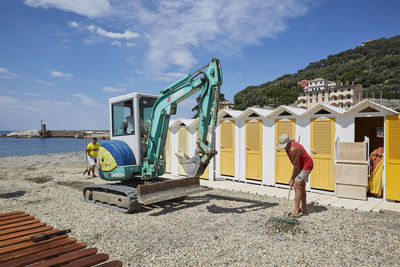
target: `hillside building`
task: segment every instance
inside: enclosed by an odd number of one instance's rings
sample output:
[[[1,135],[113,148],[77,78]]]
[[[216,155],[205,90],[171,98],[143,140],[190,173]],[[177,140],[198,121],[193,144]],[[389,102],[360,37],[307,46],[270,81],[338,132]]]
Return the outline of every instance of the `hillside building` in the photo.
[[[227,100],[223,101],[220,101],[218,105],[218,110],[228,109],[229,110],[233,109],[234,105],[234,104]]]
[[[297,103],[299,108],[308,109],[317,104],[326,104],[342,108],[347,109],[353,106],[358,103],[362,101],[362,95],[363,87],[360,85],[356,85],[346,86],[321,78],[317,78],[306,82],[302,81],[298,83],[301,87],[303,84],[307,84],[303,88],[303,92],[299,95]]]

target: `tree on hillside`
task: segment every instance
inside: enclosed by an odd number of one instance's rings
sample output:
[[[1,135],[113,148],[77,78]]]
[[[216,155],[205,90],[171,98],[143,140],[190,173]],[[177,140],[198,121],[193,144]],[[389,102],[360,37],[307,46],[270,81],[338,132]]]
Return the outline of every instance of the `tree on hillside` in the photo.
[[[267,98],[267,102],[268,104],[273,104],[273,107],[276,108],[281,105],[285,105],[293,103],[297,99],[298,95],[298,91],[296,90],[292,90],[284,87],[278,86],[270,88],[266,91],[265,96]],[[268,102],[269,99],[269,103]]]
[[[309,80],[320,77],[329,80],[346,84],[361,84],[369,94],[378,89],[382,92],[382,98],[400,98],[400,35],[390,38],[382,38],[348,50],[339,53],[334,55],[330,55],[326,58],[316,62],[312,62],[303,69],[297,71],[297,73],[283,75],[273,81],[266,82],[256,86],[251,85],[235,94],[234,99],[235,108],[242,110],[255,105],[261,106],[270,104],[275,106],[292,103],[296,100],[299,92],[297,89],[297,82],[303,80]],[[271,89],[275,87],[281,87],[281,89]],[[376,86],[375,90],[372,86]]]

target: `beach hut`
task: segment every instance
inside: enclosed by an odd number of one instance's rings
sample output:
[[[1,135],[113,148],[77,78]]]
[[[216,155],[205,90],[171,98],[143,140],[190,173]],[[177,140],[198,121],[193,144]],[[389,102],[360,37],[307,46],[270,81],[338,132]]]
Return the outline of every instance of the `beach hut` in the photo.
[[[193,140],[195,137],[195,120],[193,119],[179,119],[180,124],[177,128],[177,153],[186,153],[189,157],[193,156]],[[178,169],[176,174],[185,176],[187,175],[182,166],[177,160]]]
[[[164,170],[168,173],[171,173],[171,144],[172,146],[171,137],[171,127],[174,121],[170,121],[169,125],[169,129],[168,129],[166,142],[165,147],[165,152],[166,170]]]
[[[280,106],[267,116],[274,121],[274,133],[273,137],[274,147],[274,151],[269,153],[273,158],[269,159],[274,162],[274,184],[277,186],[282,186],[286,187],[291,177],[293,168],[291,163],[286,154],[285,149],[278,149],[278,137],[283,134],[288,134],[290,138],[300,142],[306,147],[309,147],[308,140],[307,126],[309,123],[305,118],[301,116],[306,110],[294,107],[284,106]]]
[[[301,142],[312,158],[314,163],[314,168],[310,175],[309,180],[308,188],[319,190],[335,191],[335,182],[333,170],[334,156],[334,146],[336,138],[339,136],[340,140],[351,140],[347,138],[349,134],[348,127],[351,123],[351,121],[343,116],[345,110],[334,106],[318,103],[302,114],[302,118],[307,123],[305,127],[305,134],[302,142]]]
[[[268,155],[266,152],[270,146],[268,138],[272,123],[268,121],[267,116],[273,111],[271,110],[256,108],[248,108],[238,116],[239,138],[239,180],[251,183],[263,184],[267,183],[264,178],[266,177],[265,173],[269,168],[267,160]]]
[[[352,139],[353,142],[362,142],[365,136],[369,138],[370,145],[368,153],[370,154],[376,149],[380,147],[384,148],[383,161],[384,159],[384,169],[382,181],[384,198],[390,200],[395,200],[400,201],[400,118],[399,113],[393,110],[368,100],[365,100],[347,110],[344,114],[352,123],[351,131],[348,132],[348,139]]]
[[[195,128],[195,138],[191,138],[192,142],[191,146],[190,155],[193,156],[195,151],[197,147],[198,131],[198,119],[195,119],[189,126],[189,128]],[[204,169],[204,173],[199,177],[202,179],[209,180],[210,177],[213,177],[214,164],[214,160],[212,159],[205,170]],[[208,132],[207,141],[211,142],[210,137],[211,139],[212,130],[210,126],[208,129]]]
[[[239,142],[239,138],[238,117],[243,111],[231,110],[224,109],[219,111],[217,119],[216,136],[216,148],[218,152],[216,156],[215,165],[216,172],[216,176],[234,180],[239,180],[239,149],[240,147]]]
[[[165,153],[167,154],[170,161],[170,174],[178,176],[178,160],[175,154],[178,152],[178,129],[182,123],[181,119],[177,119],[175,120],[171,120],[170,124],[169,125],[169,137],[170,135],[169,142],[170,142],[169,149],[169,153]]]

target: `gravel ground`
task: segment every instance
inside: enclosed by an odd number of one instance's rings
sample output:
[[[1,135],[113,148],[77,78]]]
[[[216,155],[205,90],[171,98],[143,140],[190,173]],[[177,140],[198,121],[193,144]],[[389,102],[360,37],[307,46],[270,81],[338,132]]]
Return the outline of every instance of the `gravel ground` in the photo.
[[[180,202],[169,202],[147,207],[137,214],[125,214],[95,205],[83,202],[81,190],[84,185],[104,182],[98,178],[90,179],[82,175],[85,165],[83,153],[56,154],[0,158],[0,213],[22,210],[59,229],[72,228],[72,236],[103,252],[109,254],[111,259],[121,260],[127,266],[171,265],[176,266],[361,266],[400,266],[400,216],[392,214],[359,212],[310,204],[309,208],[310,214],[299,219],[298,223],[293,225],[272,221],[271,217],[281,216],[285,205],[285,199],[216,190],[209,190],[191,196]]]

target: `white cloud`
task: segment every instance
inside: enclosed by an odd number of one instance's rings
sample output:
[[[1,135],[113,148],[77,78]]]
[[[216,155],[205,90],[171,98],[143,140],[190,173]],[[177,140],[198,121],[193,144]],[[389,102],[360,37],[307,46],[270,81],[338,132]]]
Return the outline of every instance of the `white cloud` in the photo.
[[[59,71],[53,71],[55,70],[51,71],[51,75],[57,77],[61,77],[69,79],[73,77],[73,75],[72,74],[64,73],[63,73]]]
[[[160,73],[156,74],[156,76],[157,80],[166,81],[173,81],[181,78],[185,76],[187,74],[175,72],[168,72],[166,73]]]
[[[20,76],[20,75],[13,73],[4,68],[0,67],[0,78],[8,79],[19,78]]]
[[[143,41],[148,43],[144,52],[146,65],[145,72],[160,73],[175,70],[186,73],[191,68],[199,62],[204,62],[204,56],[224,54],[225,55],[238,55],[243,48],[259,44],[266,39],[276,38],[277,34],[284,32],[288,27],[288,21],[306,14],[310,0],[251,0],[243,1],[221,0],[155,0],[151,1],[141,0],[136,1],[126,0],[89,0],[85,1],[73,0],[25,0],[25,3],[31,6],[48,8],[53,7],[91,17],[107,15],[105,22],[109,22],[113,25],[140,25],[140,32],[134,32],[127,30],[120,33],[108,31],[95,25],[85,26],[80,25],[80,29],[85,29],[96,35],[114,39],[122,39],[131,40],[144,35]],[[131,47],[130,43],[126,43],[126,47]],[[93,41],[83,41],[87,44]]]
[[[29,93],[24,93],[24,95],[31,96],[39,97],[41,95],[37,93],[31,93],[27,92]]]
[[[114,40],[109,43],[113,46],[116,46],[121,47],[121,42],[117,41],[118,40]]]
[[[53,86],[53,84],[49,82],[44,81],[37,79],[32,78],[31,80],[35,82],[49,86]]]
[[[88,45],[93,43],[93,40],[89,39],[84,39],[83,42],[85,45]]]
[[[79,99],[82,105],[93,107],[99,107],[101,104],[97,101],[90,97],[82,94],[75,94],[71,95]]]
[[[118,33],[110,32],[106,31],[100,27],[97,27],[96,32],[98,34],[109,38],[122,39],[131,39],[140,37],[141,36],[137,33],[127,30],[126,29],[124,33]]]
[[[72,103],[68,102],[60,101],[45,99],[39,99],[34,101],[28,100],[24,101],[16,97],[8,96],[0,96],[0,109],[4,109],[9,111],[14,110],[20,112],[39,112],[43,114],[51,113],[52,114],[60,112],[65,112],[66,109],[72,109],[73,107]],[[24,94],[33,96],[29,92]],[[34,96],[40,96],[35,94]]]
[[[108,87],[103,87],[102,90],[104,92],[108,92],[106,93],[110,92],[115,93],[113,92],[117,93],[115,92],[121,93],[119,92],[124,92],[128,89],[124,88],[120,88]]]
[[[75,28],[79,27],[79,24],[75,21],[70,21],[72,22],[68,22],[68,26]]]
[[[90,25],[86,28],[93,33],[94,33],[94,32],[96,28],[96,26],[94,25]]]
[[[77,13],[77,14],[91,18],[106,16],[112,12],[112,7],[108,0],[25,0],[25,4],[35,8],[38,7],[49,9],[47,8],[55,8],[60,9],[64,11]]]
[[[163,72],[173,65],[179,67],[179,71],[185,72],[196,64],[200,56],[206,53],[215,54],[237,54],[244,47],[260,44],[263,39],[272,38],[287,29],[287,21],[305,14],[307,10],[306,1],[300,0],[257,0],[239,1],[223,0],[219,1],[211,0],[158,0],[149,5],[146,1],[136,2],[124,1],[115,7],[127,20],[129,16],[136,18],[148,37],[149,48],[146,54],[147,61],[153,71]]]
[[[129,47],[133,47],[136,45],[134,44],[135,43],[130,42],[126,43],[126,46]]]

